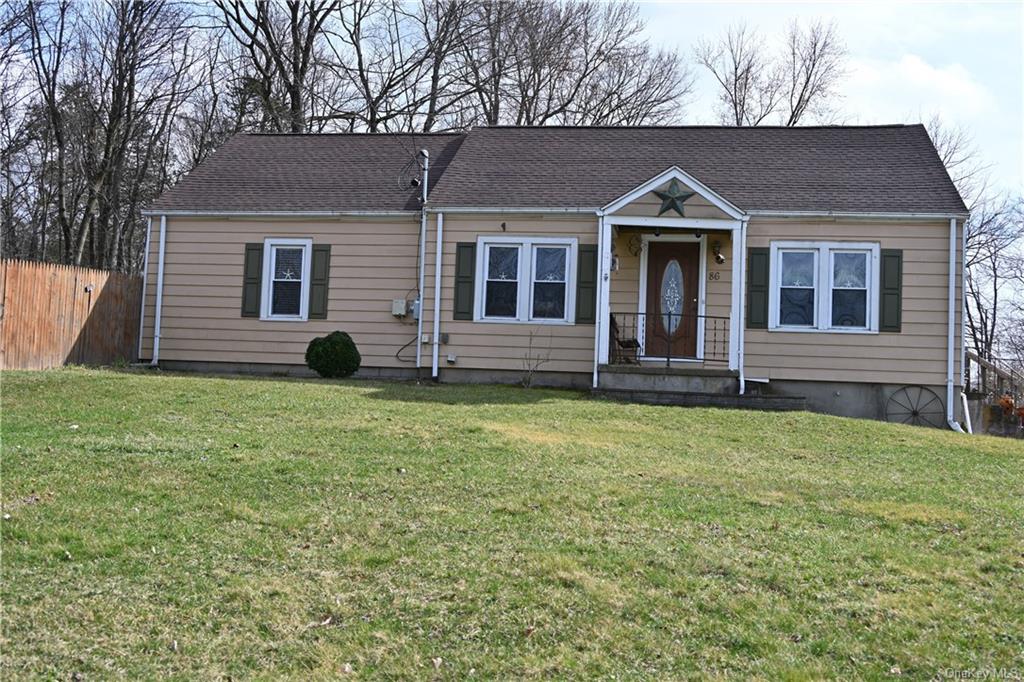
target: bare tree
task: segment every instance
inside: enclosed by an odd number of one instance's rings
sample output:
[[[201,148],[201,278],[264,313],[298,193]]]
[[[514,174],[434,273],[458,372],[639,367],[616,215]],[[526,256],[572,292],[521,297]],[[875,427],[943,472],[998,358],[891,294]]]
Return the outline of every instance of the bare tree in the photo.
[[[711,73],[718,85],[720,122],[727,125],[748,126],[777,123],[787,126],[797,126],[811,116],[825,116],[837,95],[836,88],[844,73],[845,50],[834,25],[817,21],[804,28],[795,20],[789,27],[783,52],[775,53],[760,35],[742,24],[729,28],[724,35],[713,41],[701,41],[695,51],[697,62]]]
[[[969,209],[975,205],[987,193],[988,177],[991,166],[983,161],[979,151],[969,131],[963,125],[950,125],[944,122],[938,114],[934,114],[924,124],[933,143],[946,169]]]
[[[333,39],[329,43],[336,58],[334,66],[357,94],[354,110],[346,116],[370,133],[396,128],[411,129],[413,119],[430,97],[418,86],[429,78],[432,66],[436,69],[435,76],[440,79],[442,65],[432,58],[436,51],[445,50],[439,42],[449,36],[449,17],[441,15],[437,33],[431,33],[431,18],[436,16],[426,4],[420,6],[421,13],[418,17],[406,11],[398,0],[355,0],[340,7],[336,14],[335,28],[329,31]],[[447,7],[456,15],[460,5],[450,3]]]
[[[605,4],[575,0],[557,3],[534,0],[517,3],[480,2],[469,16],[470,29],[463,48],[461,66],[464,81],[474,92],[478,121],[491,125],[506,123],[521,125],[570,124],[638,124],[677,119],[687,96],[692,90],[692,79],[684,63],[675,52],[653,50],[641,37],[643,27],[636,4]]]
[[[193,58],[189,51],[187,13],[161,0],[131,3],[109,2],[81,6],[64,1],[27,3],[24,18],[27,40],[25,50],[35,85],[30,104],[25,108],[21,158],[33,174],[29,199],[22,204],[22,220],[34,226],[31,231],[41,235],[39,256],[48,255],[47,231],[55,224],[58,253],[52,255],[63,262],[130,269],[136,264],[140,204],[167,186],[152,181],[154,167],[164,168],[167,131],[184,94],[183,83],[189,74]]]
[[[273,114],[273,121],[279,131],[306,132],[310,95],[310,78],[317,48],[324,40],[324,23],[339,6],[338,0],[288,0],[281,5],[269,0],[259,0],[252,4],[236,0],[213,0],[221,12],[223,24],[248,54],[251,67],[263,87],[259,90],[265,109]],[[275,100],[273,88],[275,81],[280,83],[287,101],[285,107]]]
[[[776,111],[782,96],[783,80],[778,66],[770,54],[762,38],[741,23],[728,29],[725,35],[714,41],[701,41],[695,51],[697,62],[711,72],[719,86],[720,120],[723,124],[739,126],[754,126],[762,124]]]
[[[837,96],[836,86],[844,74],[844,63],[846,52],[833,23],[813,22],[805,30],[795,19],[789,27],[783,71],[785,75],[784,126],[796,126],[809,113],[823,114],[834,107]]]
[[[971,345],[979,356],[992,361],[999,353],[999,349],[1008,339],[1003,335],[1008,317],[1024,309],[1024,294],[1019,286],[1021,273],[1024,268],[1021,247],[1024,242],[1024,199],[1017,197],[977,203],[967,224],[964,283],[966,300],[966,327]]]

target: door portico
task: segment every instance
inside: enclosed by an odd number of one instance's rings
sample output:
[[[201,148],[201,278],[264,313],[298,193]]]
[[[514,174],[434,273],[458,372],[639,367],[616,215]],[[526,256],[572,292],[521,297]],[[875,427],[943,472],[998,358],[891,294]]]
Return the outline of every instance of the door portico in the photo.
[[[659,362],[666,366],[721,366],[741,374],[742,340],[743,243],[747,215],[680,169],[672,167],[606,206],[598,215],[599,237],[599,283],[595,349],[594,386],[601,367],[622,359],[622,348],[636,345],[635,358],[637,363]],[[682,296],[689,299],[691,306],[685,313],[680,307],[680,325],[685,317],[693,338],[687,338],[687,330],[671,323],[664,309],[652,310],[652,306],[660,304],[651,287],[661,287],[673,259],[680,267],[678,274],[672,265],[670,276],[689,276],[691,286],[682,288]],[[679,250],[674,259],[659,253],[660,244],[692,244],[699,252],[691,274],[682,271]],[[668,325],[676,344],[670,350],[649,337],[655,333],[664,337]],[[684,197],[679,208],[670,205],[669,198]],[[665,293],[670,296],[663,303],[671,303],[671,287]]]

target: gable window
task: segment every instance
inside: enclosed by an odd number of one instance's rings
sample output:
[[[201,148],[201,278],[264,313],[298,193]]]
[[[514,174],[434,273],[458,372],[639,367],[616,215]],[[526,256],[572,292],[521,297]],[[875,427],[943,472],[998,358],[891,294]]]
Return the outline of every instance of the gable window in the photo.
[[[577,247],[576,239],[549,238],[483,237],[478,240],[478,290],[476,296],[478,302],[475,319],[483,321],[550,323],[573,323],[574,293],[569,285],[574,271]]]
[[[308,319],[308,311],[312,242],[305,239],[270,239],[264,241],[264,262],[261,318],[271,320],[295,320],[302,321]]]
[[[878,330],[878,278],[879,248],[877,244],[833,242],[774,242],[771,246],[772,287],[770,293],[770,329],[786,330],[874,332]]]

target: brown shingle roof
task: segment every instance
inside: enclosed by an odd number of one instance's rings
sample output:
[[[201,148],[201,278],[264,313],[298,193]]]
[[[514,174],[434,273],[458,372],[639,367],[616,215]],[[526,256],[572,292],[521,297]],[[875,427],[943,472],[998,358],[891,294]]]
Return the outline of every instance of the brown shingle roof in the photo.
[[[743,210],[914,213],[965,212],[965,207],[922,125],[864,127],[802,127],[792,128],[678,127],[588,128],[554,127],[536,128],[502,127],[473,129],[430,197],[431,205],[455,207],[601,207],[674,165],[679,167]]]
[[[465,137],[459,134],[323,134],[237,134],[150,206],[148,211],[270,212],[419,211],[421,189],[411,185],[409,181],[422,175],[415,164],[418,151],[425,148],[429,151],[431,167],[430,187],[436,183]]]
[[[408,186],[410,164],[417,150],[426,147],[431,153],[430,205],[437,207],[597,208],[605,205],[668,168],[678,166],[745,211],[825,211],[863,213],[963,213],[967,211],[922,125],[859,127],[738,128],[730,127],[495,127],[474,129],[465,135],[437,134],[237,135],[153,204],[150,211],[319,212],[419,210],[419,189]]]

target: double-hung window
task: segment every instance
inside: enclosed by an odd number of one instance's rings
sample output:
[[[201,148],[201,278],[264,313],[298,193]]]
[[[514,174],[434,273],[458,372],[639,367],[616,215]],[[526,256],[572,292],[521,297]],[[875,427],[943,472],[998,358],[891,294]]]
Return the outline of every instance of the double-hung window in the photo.
[[[879,245],[869,243],[818,242],[774,242],[771,246],[772,287],[770,293],[769,329],[791,330],[873,332],[878,331],[878,305]]]
[[[261,318],[269,320],[297,320],[302,321],[308,319],[308,311],[312,242],[307,239],[283,239],[268,238],[264,242],[263,285]]]
[[[577,244],[575,239],[550,238],[482,237],[477,241],[478,266],[475,319],[485,321],[548,323],[572,323],[575,318],[573,277],[576,260]]]

